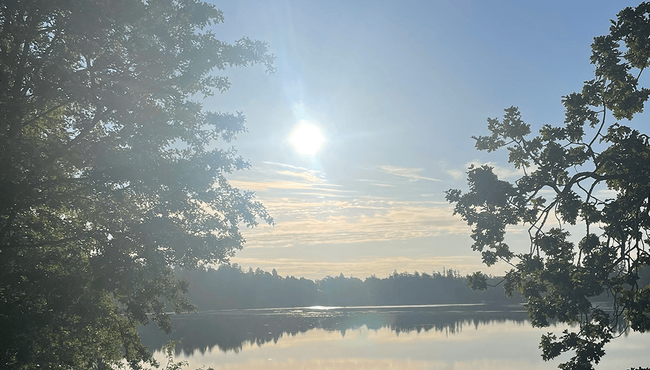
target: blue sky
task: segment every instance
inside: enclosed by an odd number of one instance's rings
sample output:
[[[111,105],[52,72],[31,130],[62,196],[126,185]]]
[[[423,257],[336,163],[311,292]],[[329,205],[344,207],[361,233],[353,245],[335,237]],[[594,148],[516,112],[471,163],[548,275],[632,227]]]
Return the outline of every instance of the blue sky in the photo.
[[[469,164],[490,163],[503,178],[514,181],[518,173],[507,163],[505,153],[476,152],[471,136],[487,133],[486,117],[501,117],[504,108],[515,105],[534,130],[544,124],[561,124],[563,120],[562,96],[581,89],[583,81],[591,78],[593,69],[589,62],[592,37],[608,33],[609,22],[622,8],[639,4],[626,1],[350,1],[214,1],[224,12],[226,22],[213,28],[218,38],[231,42],[243,36],[267,41],[276,57],[277,74],[268,75],[261,66],[223,71],[232,81],[231,89],[204,102],[207,110],[245,112],[248,130],[234,142],[241,155],[251,161],[252,168],[229,176],[235,186],[255,191],[277,223],[243,231],[248,244],[231,260],[247,268],[277,269],[280,274],[320,278],[328,275],[385,276],[394,271],[428,271],[454,268],[466,273],[479,269],[496,274],[506,269],[502,264],[486,270],[470,247],[469,229],[452,212],[452,208],[444,200],[444,190],[465,187],[464,173]],[[288,139],[302,120],[318,127],[326,140],[315,155],[300,154]],[[514,228],[510,241],[525,250],[528,246],[525,234]]]

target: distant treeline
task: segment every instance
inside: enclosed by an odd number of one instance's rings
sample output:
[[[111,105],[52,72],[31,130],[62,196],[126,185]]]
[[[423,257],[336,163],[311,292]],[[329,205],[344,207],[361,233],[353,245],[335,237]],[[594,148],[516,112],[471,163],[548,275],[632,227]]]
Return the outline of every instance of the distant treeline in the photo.
[[[369,277],[364,280],[354,277],[346,277],[342,274],[335,277],[328,276],[320,280],[313,281],[309,279],[290,276],[282,277],[275,270],[267,272],[260,269],[244,271],[236,264],[231,266],[222,265],[217,269],[210,268],[206,270],[178,271],[179,276],[190,282],[190,292],[188,298],[200,311],[245,308],[303,307],[308,306],[357,306],[404,305],[458,303],[498,303],[509,304],[521,302],[519,297],[507,298],[501,286],[483,291],[473,291],[467,285],[467,280],[455,270],[450,269],[430,274],[415,272],[411,274],[406,272],[400,273],[395,272],[386,278]],[[495,278],[491,283],[497,284],[500,280]]]

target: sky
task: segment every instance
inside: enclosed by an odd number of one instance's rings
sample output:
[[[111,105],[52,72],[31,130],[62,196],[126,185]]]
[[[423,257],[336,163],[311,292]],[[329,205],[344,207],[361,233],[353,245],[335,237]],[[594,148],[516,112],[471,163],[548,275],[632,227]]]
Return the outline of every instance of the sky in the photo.
[[[374,1],[241,0],[212,2],[224,12],[225,22],[213,28],[218,39],[231,42],[243,37],[266,41],[276,58],[277,73],[269,75],[261,65],[216,72],[229,77],[232,88],[205,101],[204,109],[245,113],[248,131],[233,142],[240,155],[250,161],[251,168],[228,176],[233,186],[253,191],[274,218],[275,226],[263,225],[242,231],[247,242],[231,261],[245,268],[276,269],[279,274],[318,279],[331,275],[384,277],[396,271],[429,272],[452,268],[464,274],[479,270],[499,276],[508,268],[505,264],[483,267],[478,253],[471,250],[470,230],[445,200],[444,190],[455,188],[466,190],[465,172],[470,164],[491,164],[502,179],[514,181],[520,173],[507,163],[507,153],[475,151],[472,135],[487,135],[487,117],[502,117],[503,109],[516,105],[534,132],[545,124],[561,125],[563,121],[562,96],[582,89],[582,82],[593,77],[593,67],[589,62],[593,37],[608,33],[609,22],[623,7],[639,5],[629,1],[500,1],[488,0]],[[302,124],[319,129],[324,141],[316,153],[302,153],[290,138]],[[523,228],[514,228],[508,240],[515,251],[528,250],[529,242]]]

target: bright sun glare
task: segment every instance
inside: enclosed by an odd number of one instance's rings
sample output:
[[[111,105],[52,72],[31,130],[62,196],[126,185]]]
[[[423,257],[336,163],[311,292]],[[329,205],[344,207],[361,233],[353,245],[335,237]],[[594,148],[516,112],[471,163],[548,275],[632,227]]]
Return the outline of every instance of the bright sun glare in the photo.
[[[291,142],[297,150],[299,152],[303,154],[312,155],[318,151],[324,141],[324,138],[317,126],[302,121],[299,126],[294,130],[290,138]]]

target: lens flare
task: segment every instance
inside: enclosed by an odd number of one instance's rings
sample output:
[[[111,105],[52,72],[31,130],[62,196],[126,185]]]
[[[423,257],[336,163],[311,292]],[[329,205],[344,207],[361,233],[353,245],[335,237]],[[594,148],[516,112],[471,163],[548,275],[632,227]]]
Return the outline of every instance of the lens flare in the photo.
[[[298,152],[302,154],[313,155],[318,151],[324,142],[324,138],[320,130],[317,126],[302,121],[299,126],[294,130],[290,138],[290,140]]]

